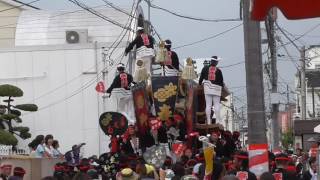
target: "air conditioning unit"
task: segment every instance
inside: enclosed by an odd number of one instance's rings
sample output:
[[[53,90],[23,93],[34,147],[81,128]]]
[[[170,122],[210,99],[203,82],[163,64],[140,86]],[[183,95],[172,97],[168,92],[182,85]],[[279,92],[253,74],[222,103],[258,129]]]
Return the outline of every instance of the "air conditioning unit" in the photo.
[[[86,29],[78,29],[76,30],[67,30],[66,33],[66,42],[69,44],[86,43],[88,42],[88,30]]]

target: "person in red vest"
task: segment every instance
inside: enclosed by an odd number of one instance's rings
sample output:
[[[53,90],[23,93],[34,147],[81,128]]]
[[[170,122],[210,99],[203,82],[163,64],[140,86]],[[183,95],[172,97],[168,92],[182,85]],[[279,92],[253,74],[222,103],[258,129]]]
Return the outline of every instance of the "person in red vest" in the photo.
[[[235,153],[233,163],[234,161],[234,164],[235,170],[231,170],[228,174],[236,175],[239,179],[256,180],[257,180],[256,175],[249,171],[249,163],[248,152],[243,151],[239,151]]]
[[[117,67],[117,69],[119,73],[114,79],[111,85],[107,90],[106,92],[110,94],[111,94],[113,89],[116,88],[123,88],[127,90],[131,89],[130,88],[131,83],[133,83],[133,79],[132,75],[129,74],[125,72],[125,65],[121,63],[119,63]]]
[[[287,168],[289,163],[290,158],[289,158],[287,154],[281,153],[279,154],[277,154],[275,158],[276,167],[273,172],[273,176],[274,176],[276,180],[298,180],[294,173],[288,172]]]
[[[175,70],[179,71],[179,60],[178,56],[176,52],[171,50],[172,43],[171,40],[167,39],[166,41],[165,39],[165,47],[167,50],[168,55],[166,61],[164,63],[168,68],[173,69],[177,69]]]
[[[138,27],[137,30],[137,35],[135,39],[129,44],[125,50],[125,55],[127,55],[135,46],[137,50],[136,55],[136,59],[138,60],[142,60],[148,72],[149,73],[150,73],[152,57],[154,57],[154,38],[146,33],[145,32],[143,27]],[[135,69],[137,68],[137,64],[135,62],[136,66]]]
[[[211,124],[212,123],[211,112],[212,108],[212,104],[213,102],[215,116],[216,118],[216,123],[221,124],[222,124],[222,120],[220,116],[220,108],[221,104],[220,103],[222,87],[224,86],[223,75],[221,70],[217,67],[216,67],[220,59],[216,56],[212,56],[210,61],[211,61],[209,66],[204,66],[201,73],[199,81],[199,85],[203,84],[206,104],[206,110],[207,124]]]

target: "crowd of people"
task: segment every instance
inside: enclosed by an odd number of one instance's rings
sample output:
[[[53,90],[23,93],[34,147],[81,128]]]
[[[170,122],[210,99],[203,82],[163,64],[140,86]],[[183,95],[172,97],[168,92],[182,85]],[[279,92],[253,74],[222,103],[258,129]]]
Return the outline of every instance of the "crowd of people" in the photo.
[[[1,180],[23,180],[24,176],[26,173],[26,171],[21,167],[15,167],[13,170],[13,175],[12,172],[12,168],[13,168],[11,164],[2,164],[0,168],[1,168],[0,179]]]
[[[31,151],[30,156],[41,158],[45,157],[46,158],[63,158],[64,156],[59,150],[59,141],[54,139],[53,135],[50,134],[45,136],[44,135],[40,135],[36,136],[37,137],[28,144],[28,145]]]
[[[242,179],[254,180],[259,179],[249,169],[249,161],[248,152],[239,145],[238,132],[220,131],[214,131],[209,138],[210,142],[216,146],[214,148],[215,152],[212,161],[208,161],[202,147],[197,149],[191,147],[186,148],[182,154],[178,155],[174,158],[168,155],[161,167],[156,167],[146,160],[142,155],[134,154],[129,154],[122,150],[119,152],[102,154],[100,157],[95,156],[81,159],[77,165],[66,162],[56,164],[54,168],[55,170],[53,176],[44,178],[47,180],[51,179],[58,180],[81,180],[100,179],[107,180],[111,179],[120,180],[181,180],[201,180],[205,179],[220,180],[244,180]],[[288,151],[284,151],[273,153],[269,151],[269,171],[262,174],[259,178],[261,180],[313,180],[317,179],[316,157],[309,157],[309,153],[303,153],[301,149],[297,149],[295,153]],[[213,170],[209,177],[206,173],[206,166],[212,162]]]

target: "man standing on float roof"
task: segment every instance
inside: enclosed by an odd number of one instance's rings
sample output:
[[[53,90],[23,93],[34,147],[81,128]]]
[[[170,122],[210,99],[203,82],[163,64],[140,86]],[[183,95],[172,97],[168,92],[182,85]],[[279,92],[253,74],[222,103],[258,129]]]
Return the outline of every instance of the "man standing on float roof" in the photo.
[[[154,49],[153,51],[154,45],[154,41],[153,37],[145,33],[144,28],[142,27],[138,27],[137,30],[137,35],[135,39],[131,42],[125,50],[125,55],[126,55],[132,50],[135,45],[137,50],[136,56],[137,60],[142,60],[148,72],[149,73],[150,73],[152,57],[154,57]]]
[[[168,68],[173,69],[173,68],[177,70],[178,72],[179,70],[179,59],[177,53],[171,50],[172,43],[171,40],[167,39],[169,40],[165,40],[165,47],[167,50],[167,58],[164,63]]]
[[[222,73],[220,69],[216,67],[218,63],[219,59],[217,56],[212,56],[210,61],[210,65],[208,66],[204,66],[201,73],[199,81],[199,85],[203,84],[206,104],[206,110],[207,124],[212,124],[211,112],[212,108],[212,104],[213,102],[215,117],[216,115],[216,123],[222,124],[222,121],[220,115],[220,102],[222,87],[224,86],[223,77]]]

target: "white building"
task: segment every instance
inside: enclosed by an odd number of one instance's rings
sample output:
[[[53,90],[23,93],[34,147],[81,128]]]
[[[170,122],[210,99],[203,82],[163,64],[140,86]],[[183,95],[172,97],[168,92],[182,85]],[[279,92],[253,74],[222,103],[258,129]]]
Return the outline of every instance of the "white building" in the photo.
[[[320,117],[320,78],[319,80],[320,74],[320,45],[318,46],[311,46],[306,52],[306,103],[306,115],[307,119],[318,118]],[[299,103],[299,105],[297,108],[297,112],[300,112],[301,103],[300,99],[300,95],[296,95]],[[299,91],[300,89],[300,85],[301,84],[297,83],[298,89]],[[300,82],[298,78],[297,82]],[[300,92],[297,92],[297,94],[300,94]]]
[[[114,104],[110,99],[106,99],[104,104],[102,96],[95,91],[96,82],[102,81],[102,72],[104,68],[103,55],[123,33],[121,28],[86,11],[82,10],[68,12],[64,11],[52,12],[37,10],[23,10],[18,16],[14,39],[15,46],[6,48],[0,48],[0,84],[12,84],[21,88],[24,92],[24,96],[17,99],[17,103],[36,103],[39,108],[38,112],[22,114],[23,124],[29,127],[32,137],[29,141],[37,135],[41,134],[45,135],[52,134],[55,139],[59,140],[62,152],[70,150],[72,145],[85,142],[85,155],[99,154],[106,151],[108,143],[106,137],[100,129],[98,121],[100,115],[105,111],[115,110]],[[120,61],[127,64],[128,58],[123,56],[125,45],[134,38],[135,32],[129,31],[122,40],[110,58],[113,62],[113,66],[106,62],[108,72],[105,83],[107,88],[111,83],[115,74],[116,66]],[[100,13],[124,26],[128,23],[128,15],[110,8],[105,7],[94,9]],[[138,23],[143,23],[143,11],[139,7],[129,27],[134,30]],[[69,37],[67,31],[78,34],[79,39]],[[26,146],[28,141],[20,141],[20,146]],[[126,10],[130,13],[131,8]]]
[[[305,78],[306,86],[306,119],[301,119],[301,103],[300,88],[300,84],[299,71],[297,74],[296,85],[297,83],[297,102],[296,115],[294,123],[295,139],[295,146],[308,150],[313,142],[309,142],[308,140],[313,138],[314,140],[319,138],[318,134],[314,132],[314,128],[319,125],[320,111],[320,52],[320,48],[319,44],[314,46],[311,46],[307,49],[306,54],[306,80]]]

